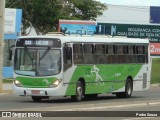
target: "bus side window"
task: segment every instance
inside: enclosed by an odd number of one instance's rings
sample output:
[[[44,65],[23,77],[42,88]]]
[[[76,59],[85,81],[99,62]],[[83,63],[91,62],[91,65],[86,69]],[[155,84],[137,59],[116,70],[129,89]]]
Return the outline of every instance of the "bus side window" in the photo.
[[[137,46],[137,63],[145,63],[145,46],[141,45]]]
[[[72,66],[72,48],[65,45],[64,44],[63,51],[63,57],[64,67],[64,71],[68,69],[68,68]]]
[[[117,46],[113,45],[109,45],[111,44],[108,45],[105,47],[109,49],[105,52],[108,52],[107,57],[107,64],[115,64],[116,62]]]
[[[96,44],[95,47],[95,51],[94,56],[96,65],[97,64],[105,64],[106,63],[106,59],[105,56],[106,58],[105,53],[105,45],[101,44]]]
[[[134,53],[133,45],[128,45],[128,54],[126,56],[126,62],[129,63],[136,63],[136,55]]]
[[[126,55],[125,55],[127,52],[126,46],[122,45],[117,45],[117,63],[121,64],[122,63],[126,63]]]
[[[135,45],[133,45],[133,59],[134,59],[133,63],[137,63],[137,46]]]
[[[74,64],[83,64],[83,57],[82,44],[73,44],[73,54]]]
[[[94,50],[94,45],[92,44],[85,44],[83,45],[84,53],[84,64],[94,64],[94,54],[93,56]]]

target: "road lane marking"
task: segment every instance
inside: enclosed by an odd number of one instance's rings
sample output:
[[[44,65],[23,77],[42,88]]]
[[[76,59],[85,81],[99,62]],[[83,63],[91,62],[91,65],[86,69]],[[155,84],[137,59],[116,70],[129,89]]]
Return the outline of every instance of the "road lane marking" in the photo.
[[[122,119],[125,120],[144,120],[149,119],[149,120],[157,118],[158,117],[139,117],[137,118],[132,118]]]
[[[61,106],[48,107],[44,107],[28,108],[8,109],[9,111],[24,110],[36,110],[34,111],[38,110],[45,111],[45,110],[50,111],[85,111],[94,110],[109,109],[124,108],[130,107],[143,106],[156,105],[160,105],[160,102],[152,101],[145,101],[147,102],[142,101],[145,103],[139,102],[137,104],[135,100],[133,104],[133,101],[131,105],[130,102],[126,103],[122,102],[124,103],[118,103],[114,104],[113,102],[114,105],[108,105],[111,103],[105,104],[101,104],[103,103],[98,104],[97,103],[95,107],[94,105],[96,104],[85,104],[75,105]],[[3,109],[1,110],[0,111],[8,110],[7,109]],[[124,105],[116,105],[117,104],[122,104]],[[158,99],[157,101],[159,101]],[[72,106],[72,108],[70,107]]]

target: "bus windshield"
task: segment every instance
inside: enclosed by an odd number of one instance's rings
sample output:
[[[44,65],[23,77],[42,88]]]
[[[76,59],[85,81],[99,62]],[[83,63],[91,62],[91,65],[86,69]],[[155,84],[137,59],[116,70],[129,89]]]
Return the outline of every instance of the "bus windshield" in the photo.
[[[42,49],[25,48],[17,48],[15,52],[15,60],[14,58],[15,64],[15,73],[18,74],[30,76],[49,76],[58,74],[61,70],[61,60],[60,56],[61,54],[61,50],[59,49],[41,48]]]

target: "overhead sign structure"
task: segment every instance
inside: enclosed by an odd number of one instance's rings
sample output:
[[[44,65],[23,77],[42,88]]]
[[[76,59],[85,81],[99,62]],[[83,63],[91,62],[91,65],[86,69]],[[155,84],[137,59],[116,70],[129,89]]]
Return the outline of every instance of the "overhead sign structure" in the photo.
[[[149,42],[160,42],[160,25],[149,25],[133,24],[123,24],[107,23],[97,23],[98,27],[97,25],[97,32],[95,33],[100,34],[106,34],[114,36],[125,36],[129,38],[147,38],[151,41]]]
[[[5,40],[12,39],[18,39],[16,38],[20,35],[22,20],[22,11],[21,9],[17,9],[5,8],[5,14],[4,29],[4,38]]]
[[[1,0],[0,3],[0,94],[2,91],[2,85],[3,81],[2,83],[3,77],[2,78],[3,71],[2,73],[3,69],[2,71],[3,67],[3,56],[4,42],[4,14],[5,4],[5,0]]]
[[[150,9],[150,23],[160,23],[160,6],[151,6]]]
[[[5,12],[5,19],[4,23],[5,21],[4,25],[5,23],[4,34],[15,34],[16,29],[15,31],[16,27],[16,9],[7,9],[6,7]]]
[[[58,31],[61,32],[62,32],[66,34],[74,34],[87,35],[91,35],[95,33],[96,31],[96,23],[95,21],[91,21],[75,20],[59,20],[59,26]]]
[[[151,56],[159,56],[160,54],[160,43],[150,43],[150,52]]]
[[[82,28],[86,31],[93,31],[93,34],[107,35],[118,36],[125,36],[129,38],[145,38],[150,40],[151,56],[160,56],[160,25],[151,25],[133,24],[123,24],[109,23],[105,23],[93,21],[87,21],[69,20],[60,20],[59,23],[59,32],[63,32],[67,34],[73,34],[82,33]]]
[[[15,40],[19,37],[21,29],[22,19],[22,11],[21,9],[17,9],[5,8],[5,10],[4,17],[5,15],[4,24],[4,40]],[[12,78],[13,76],[13,67],[11,66],[6,66],[4,67],[3,68],[3,78]]]

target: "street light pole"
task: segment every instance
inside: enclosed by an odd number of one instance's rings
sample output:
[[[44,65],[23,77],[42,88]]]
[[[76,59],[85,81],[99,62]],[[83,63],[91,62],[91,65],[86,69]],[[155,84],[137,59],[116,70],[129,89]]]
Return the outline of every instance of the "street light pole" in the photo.
[[[2,88],[3,76],[3,56],[4,42],[4,20],[5,6],[5,0],[0,0],[0,94],[2,92]]]

